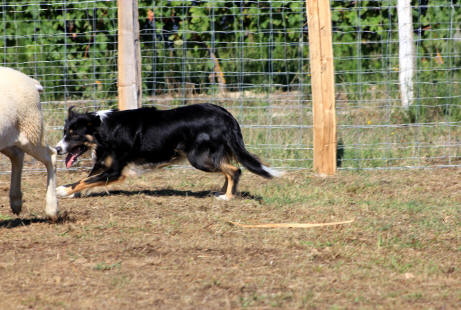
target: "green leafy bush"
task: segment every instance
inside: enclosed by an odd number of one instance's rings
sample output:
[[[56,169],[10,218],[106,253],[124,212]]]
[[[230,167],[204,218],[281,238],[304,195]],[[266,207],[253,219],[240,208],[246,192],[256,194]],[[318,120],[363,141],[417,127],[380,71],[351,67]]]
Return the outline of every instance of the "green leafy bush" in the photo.
[[[167,0],[151,1],[139,0],[144,91],[148,95],[168,92],[181,93],[191,90],[196,93],[214,93],[217,89],[219,69],[222,73],[229,91],[243,91],[249,87],[264,92],[276,90],[300,90],[309,93],[309,64],[308,31],[304,1],[171,1]],[[116,98],[117,24],[116,1],[78,2],[74,1],[54,2],[19,0],[1,7],[0,63],[15,67],[39,78],[48,90],[48,100],[59,100],[72,98],[103,99]],[[332,1],[332,14],[336,80],[349,94],[349,100],[363,100],[367,98],[367,87],[377,86],[385,97],[395,98],[398,93],[398,45],[396,0],[382,1]],[[414,4],[414,18],[418,73],[416,79],[417,110],[429,117],[440,116],[460,120],[460,103],[453,100],[460,91],[461,70],[456,70],[461,64],[460,43],[453,39],[461,21],[461,6],[456,2],[418,0]]]

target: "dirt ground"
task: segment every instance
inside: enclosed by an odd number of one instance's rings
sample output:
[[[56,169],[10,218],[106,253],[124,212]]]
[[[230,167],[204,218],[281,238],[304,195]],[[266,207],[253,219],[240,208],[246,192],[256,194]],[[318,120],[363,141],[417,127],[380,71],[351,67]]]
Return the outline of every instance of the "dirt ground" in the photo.
[[[241,180],[241,197],[229,202],[217,201],[212,193],[220,188],[224,180],[222,176],[189,169],[170,169],[137,176],[107,189],[103,188],[79,198],[60,200],[61,219],[55,224],[44,218],[44,195],[46,179],[45,174],[31,174],[23,176],[24,207],[20,217],[13,216],[8,203],[9,175],[0,175],[0,309],[352,309],[461,309],[461,169],[449,169],[404,171],[340,172],[334,177],[322,179],[307,171],[289,172],[280,179],[266,180],[245,171]],[[234,227],[228,221],[251,224],[273,222],[328,222],[354,219],[354,223],[338,226],[304,229],[265,229]],[[84,172],[58,172],[58,184],[79,180]]]

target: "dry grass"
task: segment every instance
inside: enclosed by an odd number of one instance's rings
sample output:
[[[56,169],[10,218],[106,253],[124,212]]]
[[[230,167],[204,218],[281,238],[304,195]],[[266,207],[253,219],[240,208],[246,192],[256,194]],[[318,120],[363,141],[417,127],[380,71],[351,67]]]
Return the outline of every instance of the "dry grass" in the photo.
[[[306,171],[290,173],[281,179],[266,181],[245,171],[240,188],[244,196],[231,202],[222,202],[210,197],[210,190],[219,189],[223,177],[191,170],[167,170],[132,178],[116,187],[81,198],[60,200],[61,210],[67,214],[59,223],[51,223],[43,219],[43,207],[45,175],[27,175],[23,182],[25,205],[21,218],[14,217],[8,207],[8,176],[0,176],[0,282],[0,309],[233,309],[240,308],[263,309],[459,309],[461,298],[461,169],[407,171],[341,172],[333,178],[321,179]],[[355,222],[347,225],[306,229],[251,229],[232,226],[227,221],[246,223],[271,222],[325,222],[347,220],[355,217]],[[60,185],[80,178],[84,174],[61,172],[58,179]]]

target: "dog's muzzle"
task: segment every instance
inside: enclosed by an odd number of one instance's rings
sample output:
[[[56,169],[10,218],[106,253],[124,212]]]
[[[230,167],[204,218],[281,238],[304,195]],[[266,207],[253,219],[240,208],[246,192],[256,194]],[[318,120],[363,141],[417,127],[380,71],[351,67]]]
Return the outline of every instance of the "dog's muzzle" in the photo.
[[[62,155],[67,153],[67,144],[63,139],[58,142],[59,143],[55,146],[56,152],[57,150],[58,155]]]

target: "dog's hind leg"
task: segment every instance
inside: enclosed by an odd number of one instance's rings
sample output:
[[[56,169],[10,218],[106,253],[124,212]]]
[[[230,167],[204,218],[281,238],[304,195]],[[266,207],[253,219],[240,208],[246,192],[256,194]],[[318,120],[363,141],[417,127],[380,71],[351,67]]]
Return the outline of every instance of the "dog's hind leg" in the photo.
[[[224,148],[213,149],[205,143],[197,145],[194,150],[188,153],[187,157],[192,166],[200,170],[208,172],[222,172],[225,177],[225,182],[222,190],[224,194],[216,197],[221,200],[231,200],[236,191],[241,171],[240,169],[228,163],[229,161],[225,154]]]
[[[213,159],[215,154],[211,153],[211,151],[205,145],[201,144],[193,150],[187,154],[187,158],[193,167],[200,170],[207,172],[216,172],[220,171],[219,165],[215,163]]]
[[[224,194],[217,197],[218,199],[223,200],[230,200],[232,199],[234,194],[236,193],[239,180],[241,174],[241,170],[238,168],[228,163],[222,163],[220,167],[221,172],[225,175],[226,179],[222,191],[223,189]]]
[[[6,155],[10,159],[12,168],[10,190],[10,205],[13,213],[18,214],[21,212],[22,206],[21,180],[22,168],[23,168],[24,152],[20,149],[16,147],[12,146],[4,149],[1,152]]]

